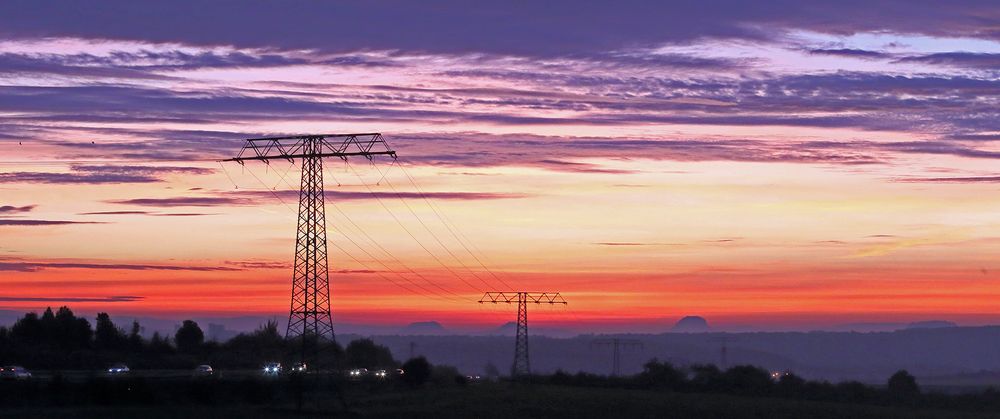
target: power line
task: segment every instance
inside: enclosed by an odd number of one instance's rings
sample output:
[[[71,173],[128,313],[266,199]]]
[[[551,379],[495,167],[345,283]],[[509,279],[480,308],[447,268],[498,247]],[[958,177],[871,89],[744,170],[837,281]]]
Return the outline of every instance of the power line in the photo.
[[[442,223],[448,230],[459,244],[465,249],[482,268],[503,285],[510,289],[514,289],[511,285],[497,275],[484,264],[469,247],[459,237],[456,231],[464,237],[465,237],[458,228],[452,229],[449,223],[453,225],[447,217],[440,212],[423,191],[422,191],[413,178],[404,167],[400,165],[401,170],[423,199]],[[474,247],[467,237],[466,240],[470,245]]]
[[[409,267],[374,239],[350,217],[333,202],[329,204],[348,221],[353,226],[355,230],[363,235],[370,242],[379,249],[387,256],[406,270],[412,273],[422,279],[429,284],[447,293],[461,298],[461,295],[454,292],[430,280],[421,274]],[[340,233],[350,240],[358,247],[376,261],[377,259],[358,245],[352,240],[341,230]],[[293,188],[286,180],[285,184]],[[378,261],[384,266],[384,262]],[[405,278],[401,273],[400,276]],[[414,283],[415,286],[419,284]],[[420,288],[425,289],[421,286]]]
[[[432,295],[425,295],[411,289],[383,275],[375,269],[371,269],[368,265],[362,262],[352,254],[342,247],[333,242],[328,242],[348,257],[361,265],[365,270],[370,271],[380,277],[412,293],[432,298],[436,297],[451,301],[463,301],[439,294],[425,288],[413,282],[401,274],[396,272],[372,255],[353,239],[342,231],[334,228],[334,231],[339,233],[356,247],[364,253],[371,259],[380,264],[389,272],[395,274],[415,286]],[[278,194],[273,191],[269,190],[275,198],[291,211],[295,212]],[[251,169],[246,170],[267,190],[267,186]],[[444,290],[458,296],[448,290]]]
[[[424,228],[439,245],[443,249],[474,277],[488,287],[492,287],[493,286],[484,280],[471,269],[467,266],[455,255],[427,225],[415,212],[389,180],[385,180],[386,183],[397,197]]]
[[[368,191],[406,233],[429,255],[439,264],[451,274],[471,288],[478,291],[478,288],[459,275],[432,252],[410,231],[388,207],[382,200],[374,190],[370,187],[349,163],[348,166],[352,172],[356,175]]]

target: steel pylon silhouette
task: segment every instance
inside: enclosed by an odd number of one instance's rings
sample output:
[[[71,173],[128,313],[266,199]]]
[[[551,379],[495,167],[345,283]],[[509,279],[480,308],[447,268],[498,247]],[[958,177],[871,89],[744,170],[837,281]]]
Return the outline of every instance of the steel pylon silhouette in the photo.
[[[286,336],[299,337],[314,336],[318,338],[334,337],[330,303],[324,189],[321,157],[311,156],[302,158],[302,167],[295,256],[293,272],[291,301]],[[317,142],[308,141],[305,147],[306,154],[316,154]]]
[[[521,377],[531,374],[528,335],[528,303],[568,304],[558,292],[486,292],[478,302],[482,303],[489,302],[494,304],[501,303],[511,304],[516,301],[518,305],[517,326],[515,341],[515,353],[511,371],[512,377]]]
[[[611,346],[613,350],[612,360],[613,359],[611,376],[616,377],[621,375],[620,349],[623,348],[637,347],[642,348],[644,343],[636,339],[616,338],[595,339],[591,342],[591,346]]]
[[[307,357],[307,341],[333,340],[334,336],[329,285],[328,262],[323,173],[323,157],[336,157],[346,160],[350,156],[362,156],[370,160],[379,155],[396,156],[379,133],[359,134],[332,134],[248,139],[236,157],[223,161],[234,161],[240,163],[255,160],[267,163],[271,160],[281,159],[293,162],[297,159],[301,160],[302,173],[300,186],[296,241],[289,317],[286,333],[286,340],[301,340],[302,361]]]

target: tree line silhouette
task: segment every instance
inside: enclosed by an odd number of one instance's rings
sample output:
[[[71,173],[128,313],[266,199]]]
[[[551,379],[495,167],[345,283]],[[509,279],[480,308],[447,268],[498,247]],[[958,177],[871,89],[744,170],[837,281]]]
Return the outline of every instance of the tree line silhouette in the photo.
[[[173,336],[164,336],[157,332],[148,339],[142,336],[142,326],[134,320],[127,331],[116,325],[107,313],[98,313],[92,328],[88,319],[75,315],[70,308],[64,306],[54,311],[50,307],[40,315],[33,312],[27,313],[10,327],[0,327],[0,363],[25,365],[28,369],[55,370],[103,369],[114,363],[123,362],[135,369],[186,369],[201,364],[210,364],[217,368],[244,369],[258,368],[265,363],[297,359],[302,343],[288,341],[279,333],[277,323],[270,321],[252,332],[240,334],[224,342],[207,341],[199,325],[193,320],[184,320]],[[361,339],[350,342],[345,349],[335,342],[311,342],[311,347],[324,368],[396,368],[399,364],[388,349],[368,339]]]
[[[636,389],[683,393],[723,394],[756,397],[877,405],[900,405],[913,407],[955,410],[1000,411],[1000,393],[991,387],[977,393],[950,394],[922,391],[915,377],[903,369],[895,373],[881,386],[852,381],[833,383],[825,381],[808,380],[789,372],[774,373],[755,366],[745,365],[736,366],[723,370],[714,365],[695,365],[680,367],[654,358],[645,364],[642,372],[633,376],[615,377],[585,373],[570,374],[560,371],[550,375],[540,375],[529,377],[528,382],[583,387]]]
[[[302,346],[282,337],[275,322],[268,322],[252,332],[240,334],[224,342],[207,341],[198,323],[184,320],[172,337],[155,333],[148,339],[142,336],[142,326],[133,321],[128,330],[117,326],[106,312],[97,314],[93,327],[86,318],[77,316],[66,306],[54,311],[50,308],[41,313],[27,313],[10,327],[0,327],[0,364],[19,364],[35,370],[102,370],[112,363],[124,362],[134,369],[184,369],[208,362],[218,369],[256,369],[266,362],[296,359]],[[519,382],[574,387],[616,388],[684,393],[724,394],[754,397],[774,397],[798,400],[940,408],[945,409],[1000,411],[1000,393],[991,388],[981,392],[952,395],[922,391],[914,377],[905,371],[894,373],[882,387],[854,381],[836,383],[808,380],[789,372],[777,374],[754,366],[736,366],[723,370],[713,365],[696,365],[681,367],[654,359],[645,364],[642,372],[634,376],[614,377],[585,373],[570,374],[560,371],[550,375],[537,375],[520,378]],[[369,339],[357,339],[342,347],[334,342],[311,342],[328,363],[326,369],[369,368],[395,368],[401,365],[387,348]],[[159,393],[173,391],[135,376],[124,382],[91,378],[77,390],[70,390],[75,384],[62,382],[57,372],[48,386],[56,390],[64,387],[68,394],[85,394],[86,403],[119,397],[126,403],[143,403],[144,398],[157,398]],[[467,378],[452,366],[429,364],[423,357],[408,360],[402,367],[407,372],[398,383],[409,387],[448,387],[468,385]],[[231,393],[233,401],[249,393],[249,400],[269,400],[263,394],[274,391],[270,387],[291,385],[245,378],[238,382],[225,380],[214,384],[199,383],[193,387]],[[34,383],[26,387],[16,386],[0,392],[2,401],[17,401],[22,393],[44,384]],[[134,391],[143,387],[149,394]],[[337,378],[328,385],[337,386]],[[195,400],[201,392],[191,396]]]

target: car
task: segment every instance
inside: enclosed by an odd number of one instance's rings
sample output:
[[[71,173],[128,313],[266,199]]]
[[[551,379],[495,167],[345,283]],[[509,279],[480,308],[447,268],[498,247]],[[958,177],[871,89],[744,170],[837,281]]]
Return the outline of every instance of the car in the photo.
[[[113,365],[107,369],[107,375],[123,375],[127,374],[131,371],[128,366],[122,363],[118,363]]]
[[[790,373],[786,371],[772,371],[770,375],[771,379],[775,381],[780,381],[783,377],[791,375],[790,374]]]
[[[21,366],[4,366],[0,368],[0,378],[11,380],[24,380],[29,379],[33,376],[27,369]]]
[[[375,372],[374,375],[377,379],[381,380],[385,380],[388,376],[388,372],[384,369],[380,369]]]
[[[209,365],[202,364],[204,365],[199,365],[195,368],[193,372],[195,376],[213,376],[214,372],[213,368]]]
[[[281,364],[276,362],[271,362],[265,364],[262,371],[263,374],[269,376],[276,376],[280,374],[282,370]]]
[[[367,368],[359,368],[357,369],[353,369],[348,372],[349,378],[353,380],[360,380],[364,378],[369,374]]]
[[[307,370],[307,364],[303,362],[299,362],[299,363],[294,364],[291,369],[292,374],[293,373],[305,373]]]

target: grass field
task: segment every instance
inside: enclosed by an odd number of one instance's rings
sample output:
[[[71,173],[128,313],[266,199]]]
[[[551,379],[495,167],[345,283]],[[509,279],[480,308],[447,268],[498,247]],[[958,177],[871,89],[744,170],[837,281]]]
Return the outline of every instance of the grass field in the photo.
[[[220,406],[214,405],[154,406],[150,407],[90,406],[59,408],[3,408],[0,418],[32,418],[49,417],[72,418],[199,418],[258,417],[262,418],[297,417],[418,418],[438,419],[459,418],[674,418],[750,419],[814,418],[821,419],[846,418],[856,419],[997,418],[996,414],[954,411],[917,410],[903,407],[888,407],[764,398],[755,398],[710,394],[688,394],[618,389],[600,389],[543,385],[484,384],[465,387],[427,388],[417,390],[363,389],[359,388],[349,389],[344,397],[350,406],[344,411],[337,398],[313,393],[307,398],[302,412],[298,412],[289,401],[281,401],[260,405],[241,404]]]

